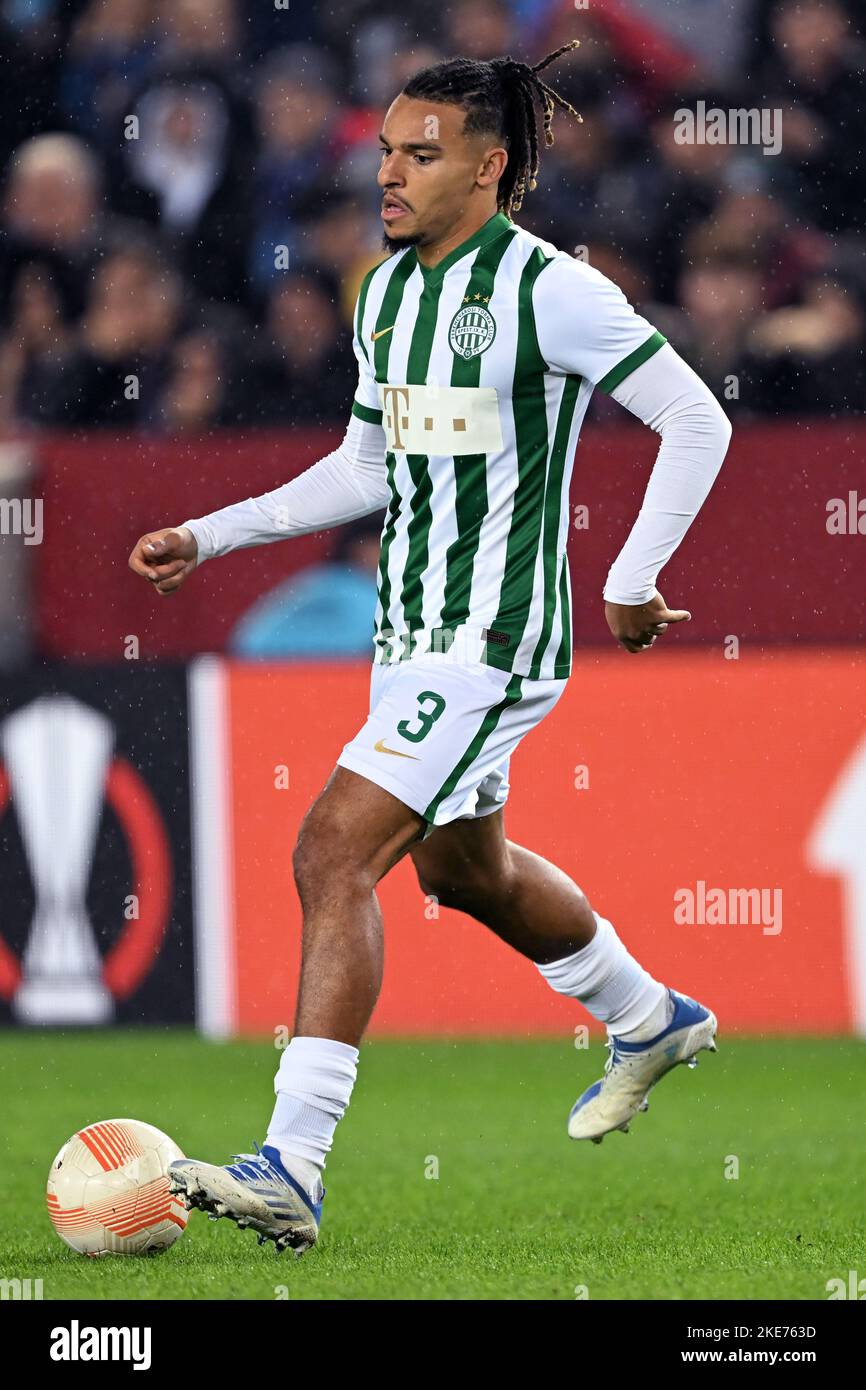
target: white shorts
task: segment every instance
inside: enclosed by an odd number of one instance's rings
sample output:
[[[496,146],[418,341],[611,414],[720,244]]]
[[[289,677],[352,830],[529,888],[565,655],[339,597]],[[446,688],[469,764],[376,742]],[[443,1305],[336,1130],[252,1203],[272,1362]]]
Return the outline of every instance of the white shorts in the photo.
[[[478,818],[501,808],[508,796],[509,757],[522,738],[553,708],[565,688],[567,678],[543,680],[521,677],[480,662],[456,662],[446,653],[429,653],[403,661],[372,665],[369,718],[356,736],[345,745],[337,761],[393,794],[428,822],[425,838],[435,827],[457,819]]]

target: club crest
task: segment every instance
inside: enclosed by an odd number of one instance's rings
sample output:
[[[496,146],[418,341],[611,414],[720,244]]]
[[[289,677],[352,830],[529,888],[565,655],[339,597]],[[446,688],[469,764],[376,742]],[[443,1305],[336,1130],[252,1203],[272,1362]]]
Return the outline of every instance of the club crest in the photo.
[[[489,311],[482,306],[469,304],[457,311],[452,320],[449,331],[449,343],[453,352],[465,360],[481,354],[490,346],[494,339],[496,331],[495,321]]]

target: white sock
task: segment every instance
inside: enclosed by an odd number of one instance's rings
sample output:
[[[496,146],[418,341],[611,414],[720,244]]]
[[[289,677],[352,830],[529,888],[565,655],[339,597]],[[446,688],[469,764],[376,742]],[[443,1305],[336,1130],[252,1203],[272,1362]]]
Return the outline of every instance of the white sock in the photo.
[[[622,1041],[635,1042],[648,1041],[661,1033],[671,1020],[674,1012],[674,1006],[666,988],[664,994],[644,1023],[624,1033],[618,1030],[608,1030],[611,1035],[617,1035]]]
[[[322,1168],[317,1164],[309,1160],[281,1150],[281,1156],[284,1166],[288,1168],[292,1175],[315,1201],[319,1200],[323,1191],[322,1176]]]
[[[295,1036],[283,1053],[274,1083],[276,1102],[265,1143],[278,1149],[286,1166],[312,1194],[319,1182],[337,1125],[348,1105],[356,1077],[359,1052],[357,1048],[332,1039]]]
[[[555,992],[579,999],[592,1016],[606,1024],[609,1034],[630,1041],[644,1041],[662,1031],[672,1016],[673,1009],[665,986],[653,978],[629,953],[609,921],[593,912],[597,925],[596,933],[587,945],[571,955],[558,961],[536,966]]]

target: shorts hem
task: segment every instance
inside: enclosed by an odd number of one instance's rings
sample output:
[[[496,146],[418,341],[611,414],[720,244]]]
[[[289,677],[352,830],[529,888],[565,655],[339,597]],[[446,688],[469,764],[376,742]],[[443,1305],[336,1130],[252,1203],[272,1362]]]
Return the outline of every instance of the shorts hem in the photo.
[[[423,807],[412,802],[406,788],[395,778],[390,777],[384,767],[375,771],[369,764],[360,759],[353,758],[351,754],[341,753],[337,760],[337,764],[346,768],[365,778],[393,795],[411,810],[422,817],[428,825],[432,826],[436,823],[426,814],[427,804]]]

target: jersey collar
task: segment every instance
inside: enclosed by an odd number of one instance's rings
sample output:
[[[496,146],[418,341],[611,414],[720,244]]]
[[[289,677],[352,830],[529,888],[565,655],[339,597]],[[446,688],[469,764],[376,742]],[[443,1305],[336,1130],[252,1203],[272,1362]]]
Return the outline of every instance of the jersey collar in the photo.
[[[416,250],[416,263],[426,285],[435,284],[455,262],[501,234],[506,230],[513,228],[514,224],[502,211],[498,211],[485,222],[473,235],[453,249],[445,258],[432,268],[425,267],[418,259]]]

